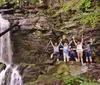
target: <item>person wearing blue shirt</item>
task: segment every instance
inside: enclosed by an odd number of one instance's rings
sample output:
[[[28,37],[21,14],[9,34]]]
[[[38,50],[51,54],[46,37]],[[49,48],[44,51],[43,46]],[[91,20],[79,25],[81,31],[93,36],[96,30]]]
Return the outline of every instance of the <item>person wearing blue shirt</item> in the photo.
[[[63,49],[63,54],[64,62],[66,62],[66,58],[68,62],[69,60],[69,54],[68,50],[70,45],[72,42],[72,40],[68,45],[65,41],[64,46],[62,43]]]

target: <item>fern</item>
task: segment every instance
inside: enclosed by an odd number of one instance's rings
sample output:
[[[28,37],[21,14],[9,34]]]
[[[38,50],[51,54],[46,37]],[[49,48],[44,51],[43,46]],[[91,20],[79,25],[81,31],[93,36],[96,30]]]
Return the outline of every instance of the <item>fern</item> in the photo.
[[[77,4],[75,8],[77,10],[81,9],[85,9],[85,11],[89,9],[88,8],[92,5],[91,4],[90,0],[80,0]]]
[[[71,77],[67,78],[69,77],[63,78],[63,80],[64,84],[67,85],[99,85],[99,84],[93,81],[89,81],[91,80],[84,78],[86,77],[78,76],[74,76],[76,77]]]
[[[90,0],[71,0],[67,2],[68,3],[64,5],[60,10],[56,12],[56,14],[67,11],[70,9],[79,10],[79,9],[83,9],[88,10],[88,9],[91,5],[91,4]]]
[[[95,7],[91,7],[91,3],[92,4],[90,0],[71,0],[67,2],[68,3],[64,5],[60,10],[56,12],[56,15],[63,12],[66,12],[70,9],[74,10],[72,9],[76,10],[76,13],[78,12],[80,14],[76,14],[76,18],[76,20],[79,20],[77,21],[81,23],[79,24],[87,25],[85,24],[90,24],[93,28],[96,27],[96,26],[100,20],[100,11],[99,6]]]
[[[80,24],[87,25],[85,24],[90,24],[93,28],[96,27],[96,26],[100,20],[100,11],[98,7],[97,9],[88,13],[81,13],[76,15],[76,19],[81,19],[79,20]],[[74,19],[75,21],[75,18]]]
[[[59,14],[60,13],[68,11],[70,8],[71,10],[71,8],[74,4],[75,3],[79,0],[69,0],[71,1],[67,2],[67,4],[63,4],[65,5],[58,11],[57,11],[55,15]]]

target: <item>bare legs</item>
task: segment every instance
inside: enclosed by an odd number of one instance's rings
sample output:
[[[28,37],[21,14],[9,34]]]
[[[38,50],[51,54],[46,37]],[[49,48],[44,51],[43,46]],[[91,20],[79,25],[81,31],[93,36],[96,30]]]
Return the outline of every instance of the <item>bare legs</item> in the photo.
[[[83,51],[79,51],[77,52],[78,60],[79,62],[80,60],[82,65],[83,63]]]
[[[86,62],[89,62],[89,59],[91,63],[92,61],[92,57],[90,55],[88,60],[88,56],[86,56]]]
[[[57,57],[57,61],[59,61],[59,53],[52,53],[50,58],[52,59],[55,54]]]

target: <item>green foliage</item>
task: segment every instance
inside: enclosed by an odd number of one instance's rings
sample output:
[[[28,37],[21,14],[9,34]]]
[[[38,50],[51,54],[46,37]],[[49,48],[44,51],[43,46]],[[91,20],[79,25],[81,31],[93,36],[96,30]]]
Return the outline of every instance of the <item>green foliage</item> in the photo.
[[[77,0],[72,0],[70,1],[66,4],[58,11],[57,10],[56,15],[60,13],[68,11]]]
[[[84,8],[85,11],[89,9],[87,8],[90,8],[91,4],[90,0],[69,0],[71,1],[67,2],[67,4],[65,4],[59,11],[58,10],[56,14],[67,11],[70,9],[78,10],[81,9],[83,10]]]
[[[0,63],[0,68],[4,67],[2,66],[4,65]]]
[[[71,0],[67,2],[68,3],[64,5],[60,10],[56,12],[56,15],[63,12],[67,12],[70,8],[72,10],[76,10],[76,12],[78,14],[74,14],[74,17],[77,17],[75,19],[79,22],[81,23],[79,24],[87,25],[85,24],[90,24],[93,28],[96,27],[97,23],[98,24],[100,20],[100,13],[99,4],[98,6],[94,5],[96,7],[92,7],[91,4],[95,2],[90,3],[92,2],[89,0]]]
[[[68,76],[66,77],[70,76],[70,74],[69,69],[67,65],[62,63],[62,64],[59,65],[57,69],[57,72],[55,74],[56,77],[60,79],[63,79],[61,78]]]
[[[1,6],[4,2],[5,4],[5,0],[0,0],[0,4]]]
[[[81,84],[79,85],[100,85],[97,83],[91,83],[85,82]]]
[[[92,82],[85,78],[85,77],[80,76],[77,76],[73,77],[69,77],[63,78],[64,84],[67,85],[99,85],[99,84],[92,81]]]
[[[77,4],[75,8],[76,10],[83,9],[86,11],[86,9],[87,11],[89,7],[90,9],[91,4],[90,0],[80,0]]]
[[[83,12],[76,15],[76,19],[79,19],[80,24],[87,25],[85,24],[90,24],[93,28],[96,27],[97,23],[98,24],[100,20],[100,12],[99,8],[94,9],[96,10],[86,13],[83,13]]]
[[[63,80],[66,85],[80,85],[82,82],[87,81],[85,78],[78,76],[74,77],[64,78]]]
[[[0,5],[4,4],[6,2],[17,2],[17,0],[0,0]]]
[[[39,2],[39,0],[29,0],[30,3],[35,3]]]

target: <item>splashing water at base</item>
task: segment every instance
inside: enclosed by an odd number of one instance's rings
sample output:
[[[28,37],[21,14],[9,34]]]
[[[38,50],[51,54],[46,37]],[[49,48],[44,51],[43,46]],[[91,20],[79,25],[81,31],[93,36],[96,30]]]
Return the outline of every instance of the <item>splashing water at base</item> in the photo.
[[[6,71],[10,68],[10,65],[7,65],[6,69],[2,70],[0,74],[0,85],[3,85],[4,83],[5,75]]]
[[[0,62],[4,63],[6,66],[6,68],[0,72],[0,85],[23,85],[22,79],[17,69],[17,66],[13,68],[12,69],[11,63],[12,65],[12,54],[11,45],[10,36],[10,32],[7,33],[0,37]],[[10,24],[8,20],[3,19],[1,13],[0,16],[0,33],[1,33],[5,30],[9,28]],[[10,68],[11,72],[10,77],[8,77],[10,79],[7,79],[7,76],[8,75],[6,75]]]
[[[12,71],[11,77],[11,81],[10,85],[22,85],[23,84],[21,76],[20,76],[18,71],[16,66]]]

